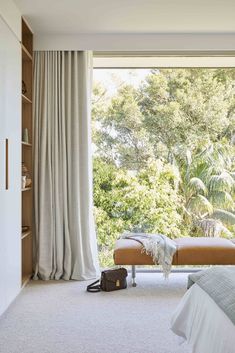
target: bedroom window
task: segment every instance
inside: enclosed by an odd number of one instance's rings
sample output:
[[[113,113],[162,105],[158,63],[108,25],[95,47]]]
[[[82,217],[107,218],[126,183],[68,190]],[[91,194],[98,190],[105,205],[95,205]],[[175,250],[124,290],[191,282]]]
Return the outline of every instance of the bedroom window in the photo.
[[[214,68],[208,67],[160,68],[152,67],[126,68],[127,62],[119,68],[94,68],[93,105],[94,190],[95,214],[101,265],[105,267],[112,265],[113,244],[118,236],[125,231],[134,231],[164,234],[172,238],[183,236],[235,237],[235,69],[223,67]],[[200,66],[206,66],[204,61]]]

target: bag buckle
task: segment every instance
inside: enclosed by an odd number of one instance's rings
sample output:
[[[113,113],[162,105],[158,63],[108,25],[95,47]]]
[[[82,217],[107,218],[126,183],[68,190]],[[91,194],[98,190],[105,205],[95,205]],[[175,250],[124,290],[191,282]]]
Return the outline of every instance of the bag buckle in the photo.
[[[120,287],[120,280],[117,280],[116,283],[116,287]]]

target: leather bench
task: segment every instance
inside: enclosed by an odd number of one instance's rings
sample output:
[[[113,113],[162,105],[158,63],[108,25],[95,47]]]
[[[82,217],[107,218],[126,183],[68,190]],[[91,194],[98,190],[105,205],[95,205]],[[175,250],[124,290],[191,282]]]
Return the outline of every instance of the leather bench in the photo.
[[[177,249],[173,259],[173,265],[235,265],[235,243],[230,240],[222,238],[191,237],[190,237],[181,237],[183,238],[174,239]],[[135,240],[127,239],[120,239],[116,241],[114,252],[114,259],[115,265],[132,265],[132,285],[136,286],[135,280],[136,274],[135,265],[154,265],[152,257],[142,251],[142,245]]]

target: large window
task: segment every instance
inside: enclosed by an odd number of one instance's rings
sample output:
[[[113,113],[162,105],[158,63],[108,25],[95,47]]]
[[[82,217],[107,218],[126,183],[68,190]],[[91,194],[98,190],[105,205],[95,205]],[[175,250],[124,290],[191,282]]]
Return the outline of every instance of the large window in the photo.
[[[235,69],[218,68],[154,69],[122,69],[94,69],[93,106],[94,181],[94,192],[95,214],[101,265],[106,266],[112,265],[112,255],[114,242],[119,235],[126,231],[138,231],[152,233],[162,233],[172,238],[184,236],[235,237]]]

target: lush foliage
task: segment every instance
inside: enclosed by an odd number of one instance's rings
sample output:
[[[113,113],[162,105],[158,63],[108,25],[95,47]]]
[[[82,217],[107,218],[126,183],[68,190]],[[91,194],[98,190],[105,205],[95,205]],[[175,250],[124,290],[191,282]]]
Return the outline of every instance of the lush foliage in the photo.
[[[120,169],[99,159],[95,159],[94,168],[94,198],[96,222],[98,231],[98,242],[99,248],[102,258],[106,265],[112,260],[111,252],[115,241],[119,235],[125,231],[132,231],[159,232],[167,235],[173,237],[181,236],[183,231],[182,226],[183,222],[182,211],[182,198],[177,189],[175,181],[177,177],[175,173],[174,167],[159,160],[151,163],[137,173]]]
[[[173,238],[186,235],[197,236],[233,236],[235,229],[235,146],[235,71],[231,69],[176,69],[172,70],[153,70],[137,88],[123,83],[115,96],[110,98],[102,85],[95,85],[93,97],[93,140],[96,148],[94,156],[94,196],[97,231],[102,265],[111,264],[114,240],[124,231],[139,230],[149,232],[161,232]]]

